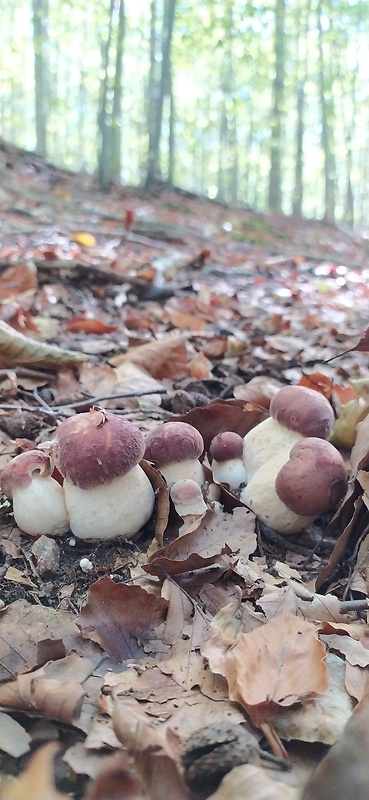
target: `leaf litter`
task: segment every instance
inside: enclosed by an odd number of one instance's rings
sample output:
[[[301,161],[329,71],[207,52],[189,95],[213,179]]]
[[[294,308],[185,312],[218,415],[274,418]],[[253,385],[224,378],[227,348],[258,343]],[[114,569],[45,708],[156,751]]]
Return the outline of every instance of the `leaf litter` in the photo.
[[[101,196],[87,179],[43,166],[43,177],[21,169],[25,154],[4,144],[0,157],[4,185],[17,183],[17,203],[28,216],[0,208],[0,466],[15,455],[50,439],[60,420],[98,404],[136,423],[145,434],[163,421],[180,420],[195,426],[204,438],[206,455],[212,437],[228,429],[244,435],[266,417],[273,393],[288,382],[315,387],[329,398],[336,411],[335,445],[342,449],[351,478],[348,493],[335,514],[325,516],[300,536],[284,537],[259,523],[226,485],[218,485],[216,496],[211,496],[207,463],[205,495],[210,511],[186,526],[170,507],[167,486],[153,465],[142,462],[158,496],[156,517],[136,541],[80,542],[69,534],[51,544],[32,541],[14,526],[10,503],[2,497],[0,565],[1,602],[0,619],[0,798],[34,800],[131,798],[157,800],[167,794],[178,800],[299,797],[333,796],[341,800],[350,792],[361,798],[356,762],[368,782],[365,736],[369,666],[367,621],[368,605],[368,350],[367,307],[369,283],[366,240],[317,221],[299,221],[276,215],[268,217],[163,189],[155,199],[121,187]],[[245,732],[278,762],[230,760],[224,777],[210,764],[221,759],[225,726],[239,740]],[[204,729],[219,758],[210,761],[208,785],[195,786],[188,779],[200,766],[199,751],[189,757],[188,744]],[[258,217],[269,223],[258,239],[253,222]],[[319,761],[319,785],[309,777]]]

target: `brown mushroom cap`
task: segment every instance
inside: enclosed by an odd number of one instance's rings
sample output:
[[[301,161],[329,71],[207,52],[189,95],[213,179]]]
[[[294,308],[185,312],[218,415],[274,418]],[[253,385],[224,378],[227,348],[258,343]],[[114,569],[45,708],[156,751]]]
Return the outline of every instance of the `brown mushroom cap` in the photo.
[[[270,406],[270,414],[278,423],[289,429],[297,432],[306,437],[315,437],[326,439],[334,426],[334,413],[329,401],[320,392],[301,386],[287,386],[278,391],[272,399]]]
[[[204,443],[201,435],[198,430],[188,423],[180,422],[169,422],[161,425],[148,434],[146,440],[145,459],[158,463],[158,467],[167,465],[172,463],[195,459],[198,459],[204,448]]]
[[[279,498],[290,510],[299,515],[306,516],[315,516],[334,509],[346,492],[347,484],[347,477],[343,459],[335,447],[325,440],[315,437],[309,437],[298,442],[294,445],[290,453],[290,458],[282,467],[277,474],[275,484],[275,489]]]
[[[37,474],[39,476],[47,477],[51,475],[53,469],[50,457],[44,452],[37,450],[29,450],[15,457],[6,465],[1,474],[0,480],[1,490],[7,497],[12,498],[16,490],[25,487],[31,483],[33,475]]]
[[[210,454],[213,459],[218,462],[224,462],[233,459],[242,458],[244,444],[243,439],[239,434],[230,431],[226,431],[215,436],[210,445]]]
[[[126,475],[142,458],[144,451],[144,439],[140,430],[132,423],[114,415],[109,415],[103,410],[94,410],[90,412],[78,414],[63,421],[56,432],[55,439],[54,455],[56,464],[63,476],[72,484],[82,489],[88,489],[108,483],[114,479]]]

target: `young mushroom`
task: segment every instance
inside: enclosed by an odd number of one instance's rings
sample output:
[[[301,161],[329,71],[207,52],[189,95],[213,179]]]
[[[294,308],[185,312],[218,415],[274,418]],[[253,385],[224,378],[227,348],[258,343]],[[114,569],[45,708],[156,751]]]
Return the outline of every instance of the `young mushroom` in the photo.
[[[13,510],[16,523],[21,530],[32,536],[44,535],[57,536],[69,530],[69,522],[63,489],[58,482],[51,477],[53,466],[50,458],[47,454],[37,450],[29,450],[13,458],[1,473],[0,482],[2,492],[13,501]]]
[[[334,427],[334,413],[328,400],[317,391],[301,386],[287,386],[279,390],[271,400],[270,409],[270,418],[265,420],[248,432],[244,438],[244,445],[243,456],[248,482],[258,470],[266,464],[275,456],[284,453],[286,461],[293,445],[300,440],[307,437],[317,437],[321,439],[326,439]]]
[[[144,452],[144,441],[142,433],[135,425],[117,416],[108,414],[103,410],[94,410],[65,419],[56,431],[53,445],[53,454],[57,466],[64,478],[63,488],[72,532],[80,539],[107,539],[119,536],[131,537],[139,531],[151,516],[154,506],[154,493],[151,483],[139,464]]]
[[[204,515],[207,510],[207,506],[204,500],[201,489],[198,483],[190,479],[182,479],[173,484],[170,490],[170,496],[176,511],[179,516],[185,519],[189,516],[197,516]]]
[[[347,478],[343,459],[337,450],[327,441],[314,437],[308,437],[297,442],[292,448],[287,461],[284,453],[278,454],[257,470],[241,494],[241,500],[258,516],[260,520],[280,533],[289,534],[296,533],[304,529],[319,515],[334,509],[345,494],[347,486]]]
[[[212,458],[211,468],[215,479],[219,482],[228,484],[231,489],[237,490],[241,485],[247,481],[247,475],[243,459],[243,452],[244,444],[243,439],[239,434],[230,431],[226,431],[215,436],[210,445],[210,455]]]
[[[168,422],[154,429],[146,438],[145,459],[152,461],[164,477],[169,488],[179,480],[187,478],[193,480],[201,486],[204,482],[204,475],[202,466],[198,459],[204,448],[204,443],[201,435],[197,429],[185,422]]]

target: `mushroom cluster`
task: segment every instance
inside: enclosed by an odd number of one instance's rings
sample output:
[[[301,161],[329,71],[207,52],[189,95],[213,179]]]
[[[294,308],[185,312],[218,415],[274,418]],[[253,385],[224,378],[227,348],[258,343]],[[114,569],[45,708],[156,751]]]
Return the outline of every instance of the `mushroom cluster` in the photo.
[[[130,537],[137,533],[149,519],[153,511],[155,496],[151,483],[139,464],[145,448],[143,435],[134,424],[99,409],[67,418],[60,425],[51,444],[51,457],[45,453],[37,450],[24,453],[14,458],[2,472],[0,481],[2,490],[7,496],[12,497],[15,520],[20,528],[31,535],[45,534],[54,535],[70,530],[80,539],[107,539],[119,536]],[[62,488],[51,476],[52,465],[56,466],[64,479]]]
[[[270,418],[262,422],[246,434],[241,445],[237,434],[224,433],[214,438],[209,452],[213,458],[212,467],[215,478],[228,483],[232,488],[240,491],[240,498],[262,521],[281,533],[290,534],[302,530],[319,515],[334,509],[345,493],[347,486],[347,478],[343,459],[335,447],[326,440],[334,426],[334,414],[328,400],[318,392],[301,386],[289,386],[281,389],[273,396],[270,407]]]

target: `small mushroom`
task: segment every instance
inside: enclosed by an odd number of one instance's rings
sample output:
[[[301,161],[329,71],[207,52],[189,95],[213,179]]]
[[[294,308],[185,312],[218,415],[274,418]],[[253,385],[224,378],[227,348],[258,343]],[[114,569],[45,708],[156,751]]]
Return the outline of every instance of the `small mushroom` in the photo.
[[[170,490],[170,497],[179,516],[185,519],[189,516],[199,516],[205,514],[207,510],[207,506],[204,500],[201,489],[198,483],[190,479],[182,479],[173,484]]]
[[[193,480],[201,486],[204,482],[204,475],[202,466],[198,459],[204,448],[204,443],[201,435],[197,429],[187,423],[181,422],[169,422],[161,425],[148,434],[146,441],[145,458],[153,462],[164,477],[169,488],[179,480],[187,478]]]
[[[244,448],[243,457],[248,481],[254,476],[257,471],[276,455],[283,451],[287,462],[289,453],[294,444],[305,437],[315,437],[326,439],[334,427],[334,414],[329,402],[324,396],[317,391],[301,386],[287,386],[278,391],[272,399],[270,406],[270,418],[265,420],[248,432],[244,438]]]
[[[210,454],[212,458],[211,468],[215,479],[221,483],[226,483],[234,490],[238,489],[247,479],[247,475],[243,460],[243,450],[244,444],[243,439],[239,434],[230,431],[226,431],[215,436],[210,445]]]
[[[258,516],[260,520],[280,533],[289,534],[297,533],[305,528],[319,515],[333,510],[344,495],[347,487],[347,478],[344,463],[340,454],[330,443],[316,437],[310,437],[301,440],[294,445],[286,461],[284,451],[274,456],[255,473],[241,494],[241,500]]]
[[[45,535],[56,536],[63,534],[69,529],[69,522],[63,489],[58,482],[51,477],[53,467],[50,456],[38,450],[29,450],[13,458],[3,470],[1,474],[0,482],[3,493],[13,500],[13,509],[15,521],[20,529],[31,536]]]
[[[62,422],[56,432],[53,449],[56,464],[64,478],[63,488],[72,532],[80,539],[107,539],[119,536],[131,537],[139,531],[151,516],[154,506],[154,493],[151,483],[139,463],[144,453],[144,440],[141,431],[133,424],[117,416],[108,414],[103,410],[93,410],[68,418]]]

